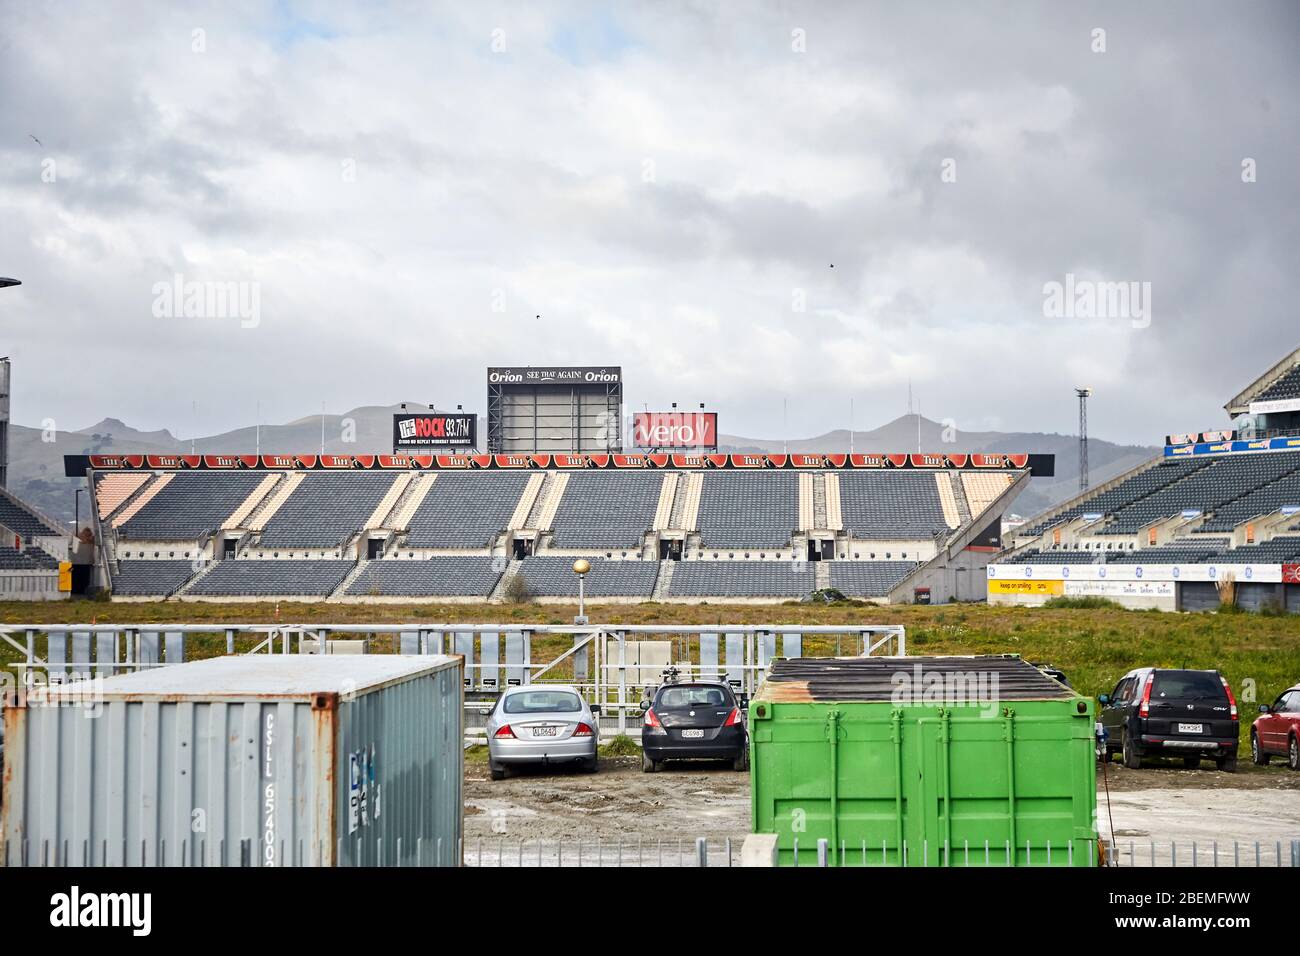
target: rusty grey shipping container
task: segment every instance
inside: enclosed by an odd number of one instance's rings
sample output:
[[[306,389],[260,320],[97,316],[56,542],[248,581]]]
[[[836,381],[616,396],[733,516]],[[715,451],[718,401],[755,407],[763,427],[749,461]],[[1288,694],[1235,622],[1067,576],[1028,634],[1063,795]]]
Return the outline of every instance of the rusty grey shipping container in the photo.
[[[141,866],[460,865],[463,830],[463,659],[452,656],[346,656],[253,655],[225,657],[153,669],[103,680],[98,701],[85,701],[85,688],[61,687],[4,709],[3,858],[7,865]]]

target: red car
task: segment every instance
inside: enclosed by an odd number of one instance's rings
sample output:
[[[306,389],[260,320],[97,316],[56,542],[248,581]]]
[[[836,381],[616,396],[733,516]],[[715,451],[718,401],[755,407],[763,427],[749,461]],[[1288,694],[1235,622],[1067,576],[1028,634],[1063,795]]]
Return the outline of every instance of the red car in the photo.
[[[1254,721],[1250,735],[1251,750],[1253,762],[1258,765],[1266,765],[1273,754],[1284,756],[1291,770],[1300,770],[1300,683],[1282,693],[1272,705],[1260,705],[1261,716]]]

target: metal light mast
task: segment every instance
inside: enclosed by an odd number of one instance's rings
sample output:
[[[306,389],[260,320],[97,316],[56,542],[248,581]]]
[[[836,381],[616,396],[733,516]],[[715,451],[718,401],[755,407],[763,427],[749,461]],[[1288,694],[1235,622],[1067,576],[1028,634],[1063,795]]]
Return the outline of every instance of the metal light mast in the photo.
[[[1076,393],[1079,399],[1079,492],[1087,491],[1090,483],[1089,474],[1087,423],[1087,400],[1092,394],[1092,389],[1085,387],[1076,388]]]

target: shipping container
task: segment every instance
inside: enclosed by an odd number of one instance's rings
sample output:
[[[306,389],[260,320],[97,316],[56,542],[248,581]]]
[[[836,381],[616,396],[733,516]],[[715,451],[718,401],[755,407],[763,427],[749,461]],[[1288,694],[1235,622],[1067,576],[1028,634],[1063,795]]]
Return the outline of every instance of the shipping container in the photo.
[[[750,705],[753,832],[777,835],[778,865],[813,865],[822,839],[829,865],[912,866],[1096,865],[1095,704],[1015,656],[777,660]]]
[[[50,688],[4,709],[3,859],[9,865],[177,866],[460,865],[463,831],[462,658],[454,656],[340,656],[246,655],[173,665],[106,679]]]

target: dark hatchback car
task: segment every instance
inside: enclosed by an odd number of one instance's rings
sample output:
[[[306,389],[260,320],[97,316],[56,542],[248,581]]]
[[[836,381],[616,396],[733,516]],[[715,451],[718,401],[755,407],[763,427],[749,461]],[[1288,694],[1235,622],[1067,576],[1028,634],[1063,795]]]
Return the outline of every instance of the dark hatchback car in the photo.
[[[1237,705],[1228,683],[1217,671],[1203,670],[1139,668],[1123,676],[1110,695],[1101,695],[1101,722],[1108,735],[1106,759],[1118,751],[1126,768],[1140,768],[1143,758],[1155,756],[1181,758],[1186,768],[1196,769],[1203,758],[1213,759],[1220,770],[1234,773],[1237,761],[1239,725]]]
[[[666,760],[691,759],[729,759],[736,771],[748,770],[749,758],[748,739],[742,712],[743,706],[727,684],[721,682],[695,681],[663,684],[641,706],[644,713],[642,732],[642,768],[644,772],[658,772]]]

